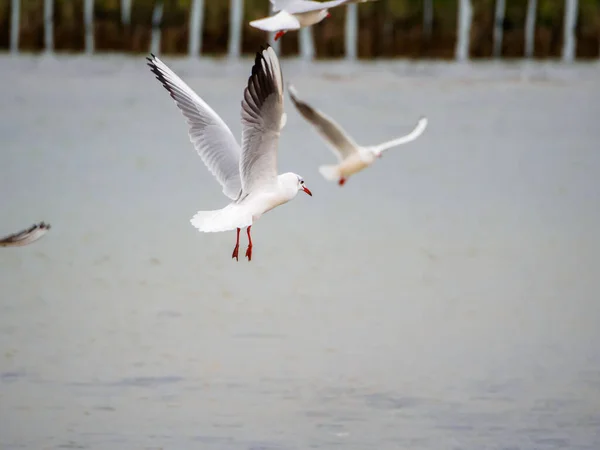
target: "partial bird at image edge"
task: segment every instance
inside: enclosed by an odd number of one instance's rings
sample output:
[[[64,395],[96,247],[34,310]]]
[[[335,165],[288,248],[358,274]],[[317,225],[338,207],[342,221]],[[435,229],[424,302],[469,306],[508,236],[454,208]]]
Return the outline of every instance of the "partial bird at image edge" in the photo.
[[[18,247],[28,245],[38,240],[46,234],[51,229],[51,225],[44,222],[40,222],[22,231],[0,238],[0,247]]]

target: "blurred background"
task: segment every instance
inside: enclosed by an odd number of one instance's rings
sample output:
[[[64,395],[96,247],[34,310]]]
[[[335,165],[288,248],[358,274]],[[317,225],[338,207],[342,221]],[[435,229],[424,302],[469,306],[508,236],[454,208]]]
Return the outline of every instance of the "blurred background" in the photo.
[[[190,144],[183,116],[146,65],[147,52],[154,51],[241,136],[240,103],[252,64],[251,56],[268,37],[247,22],[269,14],[268,0],[130,0],[0,0],[0,237],[43,220],[53,226],[45,237],[25,247],[0,249],[0,449],[131,449],[287,450],[343,448],[357,450],[600,450],[600,238],[600,82],[598,0],[386,0],[332,9],[332,17],[311,28],[285,34],[279,43],[284,81],[293,83],[301,98],[335,118],[361,144],[375,144],[407,133],[424,114],[430,125],[416,141],[393,150],[341,187],[322,179],[317,166],[335,162],[334,156],[284,95],[288,121],[280,136],[279,170],[299,173],[313,192],[268,213],[253,228],[253,261],[231,259],[236,233],[200,233],[188,223],[197,210],[222,208],[228,201]]]
[[[465,56],[475,58],[503,57],[508,58],[598,58],[600,39],[600,1],[594,0],[381,0],[375,2],[332,9],[330,18],[302,33],[289,33],[281,43],[281,54],[287,56],[301,53],[319,58],[359,57],[368,59],[380,57],[389,58],[403,57],[451,59],[457,57],[459,40]],[[249,21],[269,15],[270,5],[267,0],[1,0],[0,5],[0,48],[36,52],[46,49],[74,52],[85,50],[103,52],[111,51],[143,53],[150,49],[154,34],[156,53],[203,55],[232,55],[253,53],[265,39],[265,33],[248,25]],[[303,45],[298,38],[304,34],[311,35]]]

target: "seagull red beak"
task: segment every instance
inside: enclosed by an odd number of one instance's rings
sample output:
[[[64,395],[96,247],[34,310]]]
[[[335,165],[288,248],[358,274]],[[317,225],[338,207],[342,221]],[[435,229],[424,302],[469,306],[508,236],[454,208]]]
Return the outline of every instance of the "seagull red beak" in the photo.
[[[312,194],[310,190],[304,186],[303,185],[302,189],[305,193],[311,196],[312,196]]]

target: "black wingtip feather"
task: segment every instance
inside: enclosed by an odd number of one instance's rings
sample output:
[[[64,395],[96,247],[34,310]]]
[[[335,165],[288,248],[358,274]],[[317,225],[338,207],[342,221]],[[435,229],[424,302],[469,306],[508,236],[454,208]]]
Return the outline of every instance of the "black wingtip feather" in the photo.
[[[247,115],[245,120],[254,120],[248,118],[252,117],[256,120],[265,101],[272,95],[277,95],[279,87],[277,83],[280,76],[275,73],[277,65],[273,65],[274,61],[269,61],[264,53],[271,46],[267,44],[265,49],[262,45],[260,51],[256,53],[254,63],[244,93],[244,99],[242,102],[242,109]]]
[[[160,82],[174,100],[176,100],[173,92],[172,91],[171,87],[165,78],[164,75],[156,65],[155,61],[149,58],[147,58],[149,62],[147,64],[150,68],[152,73],[155,74],[156,79]],[[152,54],[151,52],[152,57],[156,57]]]
[[[263,55],[262,55],[264,51],[268,50],[271,47],[269,43],[266,43],[264,47],[263,46],[262,44],[260,47],[260,51],[256,52],[255,61],[255,65],[262,59],[264,59]]]

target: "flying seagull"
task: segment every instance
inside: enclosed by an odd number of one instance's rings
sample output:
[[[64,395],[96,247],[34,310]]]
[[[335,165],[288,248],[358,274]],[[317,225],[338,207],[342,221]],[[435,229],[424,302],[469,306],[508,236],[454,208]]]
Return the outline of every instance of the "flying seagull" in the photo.
[[[13,234],[0,238],[0,247],[11,247],[24,246],[32,243],[38,240],[47,233],[51,226],[43,222],[38,223],[29,228]]]
[[[230,130],[221,118],[183,81],[158,58],[153,55],[147,59],[151,70],[169,93],[183,114],[189,127],[189,138],[207,167],[223,187],[223,193],[232,201],[222,209],[211,211],[199,211],[189,222],[201,232],[217,232],[237,230],[236,244],[231,258],[238,260],[240,230],[246,226],[249,244],[245,255],[250,262],[252,254],[251,226],[265,213],[295,198],[300,190],[312,196],[301,176],[291,172],[277,175],[277,156],[280,131],[286,123],[283,105],[283,78],[278,58],[273,49],[267,44],[256,56],[241,102],[242,141],[241,148]]]
[[[252,21],[249,24],[253,27],[270,32],[277,32],[274,38],[276,41],[288,31],[293,30],[297,30],[301,28],[311,26],[330,16],[329,9],[339,6],[352,3],[362,3],[375,0],[334,0],[321,2],[306,0],[270,0],[273,6],[273,11],[278,13],[272,16]]]
[[[319,171],[328,181],[337,181],[340,186],[344,185],[348,178],[369,166],[385,151],[393,147],[408,143],[416,139],[424,132],[428,122],[426,117],[421,117],[412,131],[404,136],[378,145],[368,146],[360,146],[350,137],[342,127],[331,118],[303,101],[299,100],[297,92],[293,85],[288,85],[288,92],[293,103],[299,112],[317,131],[338,158],[338,164],[320,166]]]

